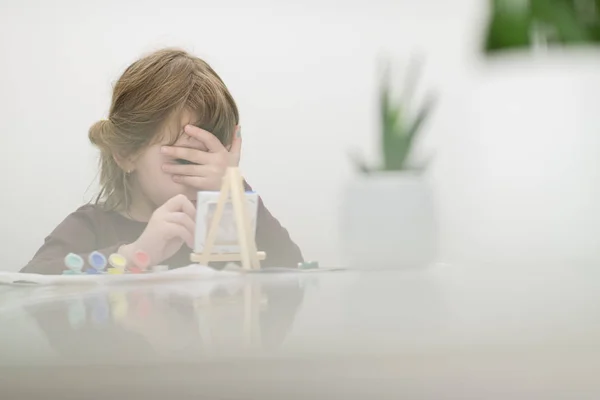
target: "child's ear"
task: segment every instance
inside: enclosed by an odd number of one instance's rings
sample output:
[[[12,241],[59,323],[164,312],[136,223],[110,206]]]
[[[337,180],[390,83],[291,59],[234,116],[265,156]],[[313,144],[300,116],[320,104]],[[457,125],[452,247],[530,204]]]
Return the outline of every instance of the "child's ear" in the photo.
[[[121,155],[117,154],[113,154],[113,158],[118,166],[124,171],[127,173],[133,172],[135,165],[132,157],[125,157]]]

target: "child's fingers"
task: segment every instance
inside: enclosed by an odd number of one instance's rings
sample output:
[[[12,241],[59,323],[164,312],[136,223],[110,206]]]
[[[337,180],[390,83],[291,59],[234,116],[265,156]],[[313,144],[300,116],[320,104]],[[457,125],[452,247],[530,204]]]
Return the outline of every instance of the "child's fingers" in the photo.
[[[218,138],[211,133],[207,131],[192,125],[186,125],[184,129],[185,133],[189,136],[194,138],[203,143],[207,147],[210,152],[220,152],[226,150],[222,143],[220,142]]]
[[[210,164],[214,159],[215,155],[198,149],[186,147],[176,146],[161,146],[161,153],[166,155],[175,159],[180,159],[188,161],[195,164]]]
[[[182,226],[189,232],[193,234],[195,231],[195,222],[190,216],[185,213],[180,212],[169,213],[166,219],[167,222],[174,223],[178,224]]]
[[[187,228],[183,226],[176,223],[170,223],[168,228],[172,237],[178,237],[188,244],[192,249],[194,246],[193,234],[190,233]]]
[[[165,172],[176,175],[197,176],[205,177],[209,176],[214,175],[214,171],[215,167],[211,165],[190,165],[168,164],[168,163],[163,165],[162,169]]]
[[[173,181],[177,182],[177,183],[191,187],[198,190],[211,190],[211,184],[212,180],[206,177],[199,176],[179,175],[173,175],[172,177]]]
[[[183,194],[180,194],[170,199],[161,207],[168,212],[176,212],[181,211],[188,215],[191,219],[195,220],[196,209],[191,201]]]

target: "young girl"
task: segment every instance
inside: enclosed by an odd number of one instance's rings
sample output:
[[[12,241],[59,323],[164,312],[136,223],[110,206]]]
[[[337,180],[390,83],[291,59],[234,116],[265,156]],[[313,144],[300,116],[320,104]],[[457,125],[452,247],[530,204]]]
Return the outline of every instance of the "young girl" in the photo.
[[[76,253],[85,259],[94,250],[107,256],[118,252],[130,261],[137,250],[147,252],[153,265],[162,264],[175,268],[189,264],[195,229],[195,204],[197,191],[219,191],[221,179],[227,167],[239,165],[242,140],[237,106],[222,80],[205,62],[182,51],[167,49],[151,54],[135,62],[125,70],[114,88],[109,117],[93,125],[89,132],[89,140],[100,149],[100,178],[101,190],[94,204],[84,205],[70,215],[46,238],[45,242],[22,272],[58,274],[65,270],[64,259],[67,254]],[[301,253],[286,231],[259,200],[256,236],[257,247],[268,254],[263,266],[295,266],[302,261]]]

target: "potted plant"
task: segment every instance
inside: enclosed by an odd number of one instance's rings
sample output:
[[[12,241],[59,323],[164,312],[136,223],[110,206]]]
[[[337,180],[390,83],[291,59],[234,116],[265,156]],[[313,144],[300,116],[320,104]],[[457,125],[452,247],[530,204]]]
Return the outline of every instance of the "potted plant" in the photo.
[[[510,265],[536,264],[544,268],[553,264],[596,262],[600,259],[600,178],[600,118],[598,113],[600,78],[600,0],[490,0],[489,17],[483,31],[478,62],[469,74],[470,79],[462,88],[466,101],[455,109],[456,118],[462,122],[461,129],[449,134],[449,147],[442,149],[438,167],[444,182],[436,194],[441,206],[440,212],[442,255],[445,261]]]
[[[555,48],[568,46],[589,44],[594,45],[600,41],[600,0],[492,0],[490,17],[486,29],[483,44],[483,50],[486,55],[491,55],[503,53],[509,50],[527,50],[533,47]]]
[[[417,160],[414,153],[418,138],[434,107],[434,98],[430,95],[420,107],[413,109],[413,98],[420,71],[420,64],[414,59],[406,77],[403,95],[396,99],[390,66],[384,69],[378,92],[379,104],[379,135],[381,162],[379,166],[370,166],[357,153],[350,155],[359,175],[344,188],[340,219],[342,259],[347,266],[355,268],[384,268],[417,267],[425,265],[432,261],[435,254],[435,222],[432,197],[424,175],[428,163]]]

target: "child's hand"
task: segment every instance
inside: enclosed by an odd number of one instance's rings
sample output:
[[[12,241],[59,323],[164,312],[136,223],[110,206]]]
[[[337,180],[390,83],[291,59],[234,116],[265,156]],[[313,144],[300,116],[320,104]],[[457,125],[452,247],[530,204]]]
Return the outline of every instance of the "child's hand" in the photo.
[[[182,165],[166,163],[162,166],[164,171],[173,174],[173,181],[192,187],[198,190],[214,191],[220,190],[222,179],[228,167],[235,167],[239,165],[242,142],[240,132],[240,127],[236,127],[236,133],[229,150],[213,134],[195,126],[187,125],[184,132],[191,137],[196,139],[205,145],[208,151],[185,147],[171,146],[162,146],[162,153],[174,158],[186,160],[192,164]]]
[[[128,260],[132,260],[136,251],[143,251],[149,255],[151,264],[156,265],[173,256],[181,247],[185,243],[192,249],[194,245],[195,221],[195,215],[196,211],[192,202],[184,195],[177,195],[169,200],[162,206],[155,210],[144,231],[134,243],[120,247],[119,253],[125,256]]]

